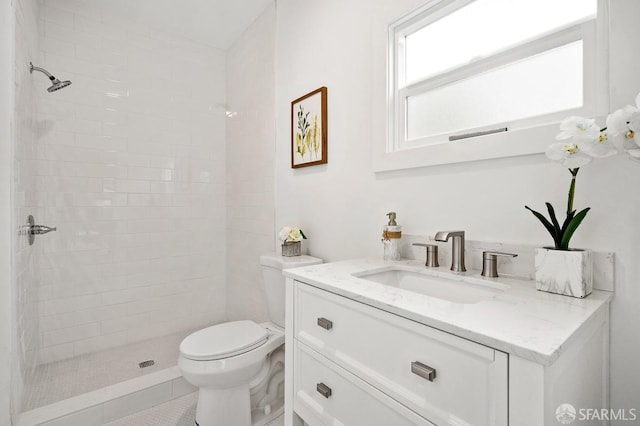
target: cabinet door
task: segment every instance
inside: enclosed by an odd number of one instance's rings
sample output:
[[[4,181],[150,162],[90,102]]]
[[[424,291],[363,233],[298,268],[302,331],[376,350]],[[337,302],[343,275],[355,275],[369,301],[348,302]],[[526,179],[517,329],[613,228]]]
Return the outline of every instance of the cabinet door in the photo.
[[[296,342],[294,357],[294,409],[310,426],[323,425],[368,426],[432,426],[434,425],[372,387],[303,344]]]
[[[363,304],[298,282],[296,293],[296,307],[295,334],[297,339],[425,418],[437,424],[500,426],[508,423],[508,374],[507,355],[493,349]]]

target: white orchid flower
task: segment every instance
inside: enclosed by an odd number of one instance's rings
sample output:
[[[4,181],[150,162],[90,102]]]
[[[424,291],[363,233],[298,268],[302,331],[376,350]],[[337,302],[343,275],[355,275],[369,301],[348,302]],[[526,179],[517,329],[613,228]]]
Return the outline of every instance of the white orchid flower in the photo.
[[[577,141],[585,139],[590,140],[594,140],[598,139],[600,132],[599,127],[595,124],[595,120],[577,116],[570,116],[563,120],[560,125],[561,132],[556,137],[557,140],[561,140],[573,138]]]
[[[638,148],[640,148],[640,108],[636,113],[630,118],[628,126],[629,127],[629,131],[626,136],[634,141]]]
[[[589,163],[592,158],[587,153],[583,152],[577,144],[571,143],[554,143],[548,147],[545,153],[550,160],[560,163],[561,165],[570,169],[578,168]]]
[[[618,149],[609,138],[607,130],[600,132],[598,139],[591,139],[583,138],[579,140],[579,148],[585,153],[593,157],[600,158],[608,157],[618,154]]]
[[[616,147],[619,152],[623,152],[640,147],[640,136],[634,129],[640,128],[640,110],[632,106],[628,105],[620,109],[615,111],[607,116],[607,132],[612,143]]]
[[[627,133],[627,141],[629,146],[625,148],[625,151],[632,160],[636,161],[640,161],[640,114],[637,114],[636,117],[629,122],[629,133]],[[632,140],[635,144],[631,144]]]

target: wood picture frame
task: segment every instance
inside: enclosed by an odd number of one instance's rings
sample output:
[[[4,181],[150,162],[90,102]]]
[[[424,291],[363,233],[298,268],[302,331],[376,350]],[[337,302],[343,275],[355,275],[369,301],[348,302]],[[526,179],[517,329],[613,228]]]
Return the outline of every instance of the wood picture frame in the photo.
[[[321,87],[291,102],[291,168],[298,168],[327,163],[328,158],[327,131],[327,87]]]

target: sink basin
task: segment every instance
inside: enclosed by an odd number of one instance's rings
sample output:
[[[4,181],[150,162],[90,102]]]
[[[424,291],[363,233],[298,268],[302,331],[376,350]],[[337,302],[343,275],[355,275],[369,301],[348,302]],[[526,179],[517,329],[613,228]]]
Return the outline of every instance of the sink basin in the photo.
[[[392,267],[388,269],[362,272],[353,275],[359,278],[379,283],[384,285],[401,289],[460,304],[472,304],[491,299],[504,291],[508,286],[490,281],[486,284],[465,282],[458,279],[450,279]]]

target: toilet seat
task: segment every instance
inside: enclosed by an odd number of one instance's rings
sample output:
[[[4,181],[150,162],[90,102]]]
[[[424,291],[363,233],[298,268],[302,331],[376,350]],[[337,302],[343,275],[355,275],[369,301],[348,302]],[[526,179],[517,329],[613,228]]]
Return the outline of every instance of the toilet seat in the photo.
[[[252,350],[265,344],[268,338],[267,330],[263,327],[252,321],[246,320],[223,323],[206,328],[193,333],[185,338],[180,345],[180,352],[185,358],[197,361],[202,361],[217,360],[232,357]]]

